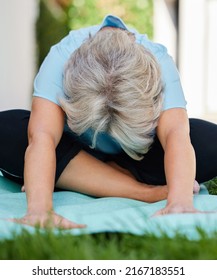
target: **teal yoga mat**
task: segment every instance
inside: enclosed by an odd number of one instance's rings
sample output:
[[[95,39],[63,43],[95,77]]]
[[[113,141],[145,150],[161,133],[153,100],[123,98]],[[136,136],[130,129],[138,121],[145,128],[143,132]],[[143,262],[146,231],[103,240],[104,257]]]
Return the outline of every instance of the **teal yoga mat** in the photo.
[[[215,232],[217,232],[217,213],[187,214],[177,214],[161,216],[153,218],[151,216],[159,209],[165,206],[166,200],[150,204],[130,199],[109,197],[105,198],[95,198],[75,192],[63,191],[53,193],[54,208],[56,212],[75,222],[87,224],[86,229],[82,229],[65,230],[73,234],[89,234],[103,232],[114,232],[129,233],[138,235],[151,234],[158,236],[165,234],[172,237],[178,232],[190,239],[196,239],[200,238],[199,228],[211,236]],[[21,225],[6,220],[4,218],[21,217],[25,214],[27,205],[25,193],[20,192],[20,186],[1,176],[0,177],[0,239],[12,238],[14,233],[19,234],[24,228],[30,232],[35,232],[33,227]],[[201,190],[199,194],[194,196],[194,206],[200,210],[213,211],[217,211],[217,196],[213,195],[209,195],[205,187],[201,184]]]

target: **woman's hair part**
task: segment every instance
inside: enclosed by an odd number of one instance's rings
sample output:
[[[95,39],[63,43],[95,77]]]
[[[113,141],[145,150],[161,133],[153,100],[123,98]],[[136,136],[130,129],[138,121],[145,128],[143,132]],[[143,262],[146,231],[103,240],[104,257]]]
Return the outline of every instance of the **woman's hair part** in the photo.
[[[73,52],[65,67],[63,84],[64,88],[64,97],[60,99],[60,103],[67,116],[67,122],[70,129],[77,134],[80,135],[90,128],[94,129],[94,135],[91,147],[95,147],[98,132],[106,132],[116,139],[120,144],[123,150],[133,159],[140,160],[149,149],[153,141],[154,133],[160,113],[162,109],[162,94],[163,88],[161,78],[160,68],[154,56],[146,49],[141,45],[136,43],[133,34],[117,28],[110,28],[97,32],[94,36],[90,36],[80,47]]]

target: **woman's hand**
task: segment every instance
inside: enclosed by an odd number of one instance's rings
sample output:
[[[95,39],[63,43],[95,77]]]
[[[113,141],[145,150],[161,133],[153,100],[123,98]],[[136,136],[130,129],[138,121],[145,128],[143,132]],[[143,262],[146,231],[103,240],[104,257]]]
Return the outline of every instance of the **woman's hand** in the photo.
[[[176,203],[172,204],[167,204],[165,208],[161,209],[154,214],[153,217],[156,216],[171,214],[184,213],[202,213],[202,211],[200,211],[193,207],[192,203]],[[193,192],[194,194],[198,194],[200,190],[200,186],[196,180],[195,180],[193,188]]]
[[[28,213],[23,217],[18,219],[14,218],[15,219],[10,219],[10,221],[14,222],[31,226],[37,226],[41,228],[50,228],[69,229],[80,228],[84,228],[87,226],[83,224],[78,224],[71,221],[58,214],[53,211],[49,211],[51,212],[39,213]]]
[[[160,216],[163,215],[174,214],[191,213],[202,213],[202,212],[198,210],[191,205],[186,205],[182,203],[183,204],[166,205],[166,207],[157,211],[152,217]]]

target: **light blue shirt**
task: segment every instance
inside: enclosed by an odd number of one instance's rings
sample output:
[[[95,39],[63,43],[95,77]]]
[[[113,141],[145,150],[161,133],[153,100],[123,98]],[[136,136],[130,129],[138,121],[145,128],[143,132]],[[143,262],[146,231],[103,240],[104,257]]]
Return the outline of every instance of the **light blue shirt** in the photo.
[[[112,27],[124,29],[135,33],[136,43],[141,44],[153,54],[161,67],[162,79],[164,86],[164,97],[163,110],[167,110],[173,108],[186,108],[186,101],[183,92],[178,71],[172,58],[168,55],[166,47],[160,44],[155,43],[149,40],[145,34],[139,34],[135,29],[129,29],[121,19],[112,15],[108,15],[103,20],[102,24],[72,31],[57,44],[53,46],[42,64],[36,77],[34,83],[34,91],[33,96],[45,98],[59,105],[58,98],[64,95],[63,88],[63,78],[64,66],[71,55],[89,36],[89,34],[94,35],[103,27]],[[121,148],[119,144],[110,136],[102,132],[97,139],[97,149],[106,153],[110,153],[114,154],[120,152]],[[87,130],[89,131],[81,137],[90,146],[92,134],[91,130]]]

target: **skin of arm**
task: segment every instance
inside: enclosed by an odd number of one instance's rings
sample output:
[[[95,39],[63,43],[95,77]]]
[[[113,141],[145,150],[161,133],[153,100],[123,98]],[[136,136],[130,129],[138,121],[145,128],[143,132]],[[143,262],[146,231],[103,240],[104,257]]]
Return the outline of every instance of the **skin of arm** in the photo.
[[[54,213],[52,203],[52,195],[54,187],[54,182],[56,166],[56,160],[55,149],[59,142],[63,131],[64,123],[64,113],[60,107],[53,103],[45,99],[37,97],[33,97],[32,109],[28,129],[28,137],[29,143],[25,155],[24,178],[25,189],[27,198],[27,213],[23,218],[14,220],[17,222],[32,225],[36,224],[42,227],[47,226],[56,226],[66,228],[83,227],[83,225],[76,224]]]
[[[188,212],[193,213],[198,212],[193,205],[193,189],[196,171],[196,166],[195,153],[191,143],[189,134],[190,130],[189,126],[189,122],[186,110],[181,108],[175,108],[163,112],[160,117],[157,129],[157,134],[165,153],[164,161],[166,178],[168,189],[168,194],[166,207],[157,212],[155,215],[161,215],[175,213],[183,213]]]
[[[64,122],[64,112],[59,106],[43,98],[35,97],[33,99],[31,115],[28,128],[28,134],[29,144],[25,154],[24,185],[23,190],[25,190],[27,199],[27,213],[22,219],[13,219],[13,221],[34,226],[35,225],[43,227],[78,228],[84,227],[85,225],[74,223],[57,214],[53,211],[52,198],[55,182],[54,183],[56,164],[56,158],[55,149],[59,142],[63,132]],[[100,161],[82,150],[76,157],[72,159],[66,167],[58,180],[57,185],[60,188],[81,192],[99,197],[110,196],[126,197],[149,202],[154,202],[167,198],[167,186],[149,186],[136,181],[132,175],[111,163],[107,164]]]
[[[29,136],[29,145],[26,152],[24,177],[28,206],[27,214],[22,218],[16,221],[31,225],[38,224],[43,227],[50,223],[50,225],[65,228],[83,227],[84,225],[76,224],[54,213],[52,207],[52,195],[54,188],[54,181],[56,164],[55,149],[61,137],[64,123],[64,114],[61,108],[49,101],[35,97],[33,101],[32,112],[30,120],[28,132]],[[108,164],[104,163],[81,151],[67,166],[60,177],[57,183],[58,187],[81,192],[96,196],[116,196],[137,199],[142,201],[153,202],[167,198],[167,186],[153,187],[138,182],[123,170],[118,170],[118,168]],[[167,178],[169,185],[168,205],[158,214],[177,212],[189,212],[197,211],[193,208],[192,201],[192,196],[195,171],[194,153],[187,136],[188,129],[185,110],[178,110],[178,114],[174,109],[168,111],[170,114],[163,113],[160,119],[158,129],[158,136],[165,150],[165,163]],[[184,164],[180,166],[173,162],[179,156],[186,155],[180,162],[187,161],[188,165]],[[179,120],[175,125],[169,124],[171,119],[171,113],[175,115],[172,120]],[[183,145],[175,145],[181,141],[183,135]],[[176,126],[180,122],[183,125]],[[187,177],[183,176],[187,173]],[[182,148],[177,149],[177,146]]]

